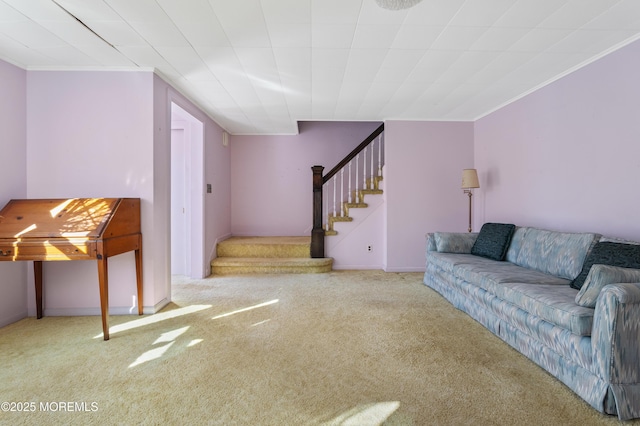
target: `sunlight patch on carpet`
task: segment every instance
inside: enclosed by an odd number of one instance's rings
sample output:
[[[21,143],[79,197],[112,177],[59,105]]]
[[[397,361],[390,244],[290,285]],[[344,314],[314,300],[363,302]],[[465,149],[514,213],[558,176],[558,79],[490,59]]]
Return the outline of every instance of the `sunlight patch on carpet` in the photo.
[[[162,357],[165,353],[165,352],[176,342],[172,341],[167,344],[158,348],[153,349],[146,352],[139,356],[133,363],[129,365],[129,368],[132,368],[143,363],[157,359]]]
[[[354,408],[338,416],[324,425],[329,426],[341,426],[380,425],[394,413],[400,406],[400,401],[389,401],[362,405]]]
[[[240,313],[248,311],[278,303],[280,299],[275,299],[270,301],[259,304],[244,308],[232,311],[224,314],[218,315],[212,318],[213,320],[218,319],[234,315]]]
[[[187,326],[186,326],[181,328],[161,334],[161,336],[153,342],[153,345],[164,342],[170,342],[175,341],[177,337],[178,337],[184,333],[191,327]]]
[[[192,305],[189,306],[155,314],[118,325],[109,328],[110,335],[127,330],[152,324],[162,321],[174,318],[211,308],[213,305]],[[103,338],[103,333],[98,334],[94,339]]]

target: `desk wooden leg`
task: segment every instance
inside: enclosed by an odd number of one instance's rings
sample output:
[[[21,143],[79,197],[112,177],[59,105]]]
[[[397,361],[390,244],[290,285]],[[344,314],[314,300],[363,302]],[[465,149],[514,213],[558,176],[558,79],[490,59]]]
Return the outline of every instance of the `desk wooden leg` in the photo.
[[[34,261],[34,266],[35,288],[36,303],[37,315],[37,319],[43,318],[43,295],[42,291],[43,287],[43,270],[42,261]]]
[[[139,245],[139,249],[135,250],[136,277],[137,283],[137,288],[138,310],[138,314],[141,315],[143,314],[143,291],[142,268],[142,253],[141,242]]]
[[[100,295],[100,300],[102,320],[104,340],[109,340],[109,332],[108,317],[109,313],[108,300],[108,273],[107,260],[106,256],[100,255],[98,257],[98,271]]]

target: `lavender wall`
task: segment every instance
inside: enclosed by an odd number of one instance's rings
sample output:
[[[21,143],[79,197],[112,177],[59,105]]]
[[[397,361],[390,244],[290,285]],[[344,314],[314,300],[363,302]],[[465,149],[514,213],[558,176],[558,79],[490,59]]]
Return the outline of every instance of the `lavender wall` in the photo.
[[[153,312],[170,301],[170,140],[171,102],[178,103],[204,123],[205,132],[203,161],[206,181],[212,184],[216,198],[210,197],[204,200],[205,234],[203,250],[207,256],[214,251],[216,240],[230,234],[229,150],[221,145],[222,129],[159,77],[150,72],[59,72],[29,71],[27,75],[26,103],[27,107],[26,188],[28,198],[105,197],[136,197],[142,200],[144,303],[146,312]],[[99,310],[96,262],[52,262],[45,264],[45,315],[98,314]],[[109,259],[110,312],[115,313],[128,313],[135,296],[135,271],[132,253],[126,253]],[[29,287],[27,300],[30,316],[35,312],[33,289]],[[30,272],[27,282],[34,278]]]
[[[615,237],[640,240],[640,199],[637,195],[637,182],[640,173],[640,42],[635,42],[476,122],[475,127],[475,164],[478,170],[482,188],[477,191],[476,216],[478,224],[487,221],[505,221],[519,224],[568,231],[592,231]]]
[[[468,200],[460,188],[462,169],[473,167],[473,122],[424,122],[390,121],[385,123],[385,154],[386,160],[384,182],[386,194],[386,236],[385,271],[424,271],[425,233],[440,231],[466,232],[468,221]]]
[[[232,136],[230,144],[231,148],[231,186],[232,234],[240,236],[295,236],[310,235],[312,224],[312,177],[311,166],[316,165],[324,165],[326,173],[377,128],[380,123],[372,122],[308,122],[300,124],[299,135],[277,136]]]
[[[0,158],[0,170],[2,170],[2,179],[0,179],[0,208],[6,204],[10,199],[26,198],[26,71],[0,60]],[[27,283],[26,278],[27,262],[0,262],[0,327],[27,316]]]
[[[153,290],[154,276],[152,249],[158,237],[153,231],[153,110],[152,72],[72,72],[28,71],[27,76],[27,197],[32,198],[102,197],[141,197],[143,242],[144,300],[145,306],[153,305],[156,297]],[[99,313],[99,298],[96,262],[49,262],[44,264],[45,285],[44,292],[45,315],[90,314]],[[109,259],[109,298],[112,312],[128,312],[136,294],[134,258],[130,252]],[[33,290],[29,285],[28,307],[30,316],[35,313]]]

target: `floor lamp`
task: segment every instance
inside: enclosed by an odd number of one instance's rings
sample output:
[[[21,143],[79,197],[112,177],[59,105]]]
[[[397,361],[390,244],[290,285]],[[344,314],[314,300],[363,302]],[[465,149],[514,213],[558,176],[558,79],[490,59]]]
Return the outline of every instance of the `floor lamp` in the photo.
[[[472,232],[472,188],[480,188],[476,169],[463,169],[462,176],[462,186],[463,192],[468,195],[469,199],[469,223],[468,232]]]

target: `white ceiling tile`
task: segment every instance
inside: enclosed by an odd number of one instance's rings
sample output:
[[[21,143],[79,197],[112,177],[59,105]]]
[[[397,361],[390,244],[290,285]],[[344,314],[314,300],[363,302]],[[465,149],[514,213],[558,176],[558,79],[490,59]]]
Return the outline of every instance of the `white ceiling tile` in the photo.
[[[189,46],[188,42],[182,33],[177,29],[173,23],[157,23],[132,21],[130,23],[135,31],[146,41],[151,44],[166,46]]]
[[[422,50],[405,49],[389,49],[386,53],[381,67],[385,68],[412,69],[421,61],[425,54]]]
[[[563,6],[566,0],[517,0],[515,4],[502,15],[495,23],[496,27],[516,28],[529,29],[536,27],[550,15],[554,13],[558,8]]]
[[[578,30],[569,34],[548,48],[547,51],[552,52],[566,53],[583,52],[587,52],[591,51],[591,46],[603,38],[603,31],[595,30]]]
[[[183,0],[156,0],[160,7],[173,22],[188,23],[210,23],[214,21],[217,23],[217,19],[213,10],[208,0],[189,0],[187,3]]]
[[[128,21],[143,22],[161,24],[168,24],[170,20],[167,14],[160,6],[156,0],[104,0],[119,16]]]
[[[147,43],[126,21],[117,21],[107,20],[105,21],[91,21],[85,22],[89,27],[101,37],[114,46],[140,46],[147,45]]]
[[[226,96],[230,100],[231,98],[226,91],[226,89],[216,80],[197,80],[185,78],[191,87],[199,92],[201,92],[205,95],[210,96],[213,98],[217,99],[220,97]]]
[[[0,23],[7,22],[19,21],[23,21],[30,20],[25,15],[21,13],[13,7],[8,4],[4,2],[0,2]]]
[[[197,74],[204,71],[210,72],[209,71],[206,64],[202,60],[199,55],[195,52],[191,46],[156,46],[156,51],[183,76],[187,77],[191,74]]]
[[[143,67],[155,67],[161,70],[170,77],[177,77],[181,75],[151,46],[119,46],[118,49],[120,51],[128,58],[138,66]]]
[[[311,28],[309,24],[301,23],[278,23],[274,25],[269,25],[268,31],[271,44],[274,48],[289,47],[303,47],[310,46],[311,42]]]
[[[7,4],[19,11],[23,14],[29,16],[33,21],[48,20],[58,20],[65,21],[71,18],[64,10],[51,0],[31,0],[27,1],[23,0],[2,0]]]
[[[640,35],[637,30],[622,29],[618,29],[620,30],[608,31],[605,33],[597,40],[592,43],[588,47],[587,51],[591,53],[596,57],[602,56],[618,48],[618,47],[626,45],[640,39]]]
[[[86,67],[91,67],[101,65],[99,62],[74,47],[67,45],[57,46],[36,48],[35,50],[46,56],[52,57],[64,60],[64,63],[72,67],[77,66]]]
[[[438,50],[468,50],[488,29],[484,27],[447,27],[434,42],[431,46],[431,49]]]
[[[583,26],[606,11],[613,3],[609,1],[595,0],[581,0],[579,1],[573,0],[568,2],[564,7],[559,7],[555,12],[550,15],[537,26],[540,28],[567,29],[579,28]]]
[[[513,0],[486,0],[482,1],[472,0],[468,0],[464,4],[449,23],[450,25],[455,26],[489,27],[494,25],[496,21],[514,6]]]
[[[438,80],[438,82],[449,81],[455,88],[455,83],[464,82],[468,82],[475,74],[491,64],[497,59],[500,54],[499,52],[470,51],[472,52],[463,52]]]
[[[383,25],[358,24],[353,39],[352,48],[389,48],[393,43],[400,27],[399,26]]]
[[[93,45],[77,46],[77,49],[89,56],[101,65],[108,68],[119,67],[132,67],[136,65],[124,55],[116,49],[104,43],[100,45]]]
[[[192,69],[187,73],[183,73],[184,78],[192,82],[213,82],[220,85],[216,77],[211,71],[206,64],[203,63],[197,67]]]
[[[311,4],[311,16],[313,24],[319,24],[323,23],[328,24],[355,24],[358,20],[362,4],[362,0],[314,0]]]
[[[55,21],[40,21],[39,23],[41,26],[67,43],[79,46],[89,46],[107,44],[88,29],[75,20],[71,22]]]
[[[121,20],[122,18],[103,0],[57,0],[55,1],[76,17],[84,22],[92,20]]]
[[[46,66],[52,66],[56,65],[55,59],[49,57],[35,50],[28,48],[14,40],[0,33],[0,58],[9,62],[25,68],[29,66],[41,67]]]
[[[409,10],[402,25],[437,26],[444,26],[449,25],[451,21],[457,14],[465,2],[465,0],[431,0],[427,1],[423,1],[413,8]]]
[[[9,22],[3,23],[0,27],[0,32],[6,36],[15,40],[19,40],[20,43],[30,48],[39,48],[61,46],[68,45],[65,42],[40,25],[33,21],[19,21],[15,22]]]
[[[283,79],[306,81],[310,81],[311,75],[311,49],[307,48],[274,48],[273,52],[276,64],[280,74]]]
[[[0,0],[0,58],[32,70],[74,66],[110,69],[124,66],[151,67],[232,133],[296,132],[298,119],[341,120],[376,120],[397,119],[472,120],[640,37],[640,0],[425,0],[407,11],[390,11],[379,8],[373,0],[55,0],[108,42],[104,43],[50,0]]]
[[[175,23],[178,29],[192,46],[229,46],[231,45],[222,27],[214,21],[208,23],[204,22],[183,22],[182,21]]]
[[[525,36],[530,30],[529,28],[515,28],[493,27],[488,29],[475,41],[470,45],[470,50],[491,51],[501,51],[509,49],[512,45]]]
[[[398,31],[391,48],[398,49],[419,49],[424,50],[429,49],[445,29],[445,27],[409,25],[403,25]]]
[[[266,76],[272,76],[277,74],[277,68],[272,49],[262,48],[235,48],[234,50],[239,61],[246,73],[253,76],[262,74]]]
[[[355,24],[323,24],[313,24],[312,31],[311,46],[314,48],[350,48],[353,43],[353,39],[356,27]]]
[[[410,12],[409,10],[390,10],[384,9],[378,6],[375,1],[363,1],[361,10],[358,19],[358,23],[364,25],[384,25],[401,26]]]
[[[596,17],[585,25],[584,27],[588,29],[595,29],[612,30],[625,29],[640,30],[640,2],[636,0],[622,0],[600,15]]]
[[[537,52],[545,50],[570,34],[572,30],[564,29],[533,29],[513,44],[507,51],[532,52]]]
[[[414,82],[423,81],[431,81],[432,76],[438,76],[444,72],[454,63],[458,60],[462,52],[458,51],[440,51],[430,50],[424,54],[417,64],[415,69],[412,73],[412,76],[417,73],[422,74],[424,79],[422,80],[415,77],[410,77]]]
[[[226,0],[209,0],[210,3],[220,23],[232,45],[240,47],[270,47],[270,42],[265,20],[261,5],[259,0],[244,0],[242,7],[237,7],[237,3]]]
[[[268,23],[286,23],[311,24],[311,0],[262,0],[261,3],[265,18]]]

